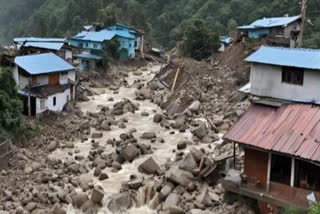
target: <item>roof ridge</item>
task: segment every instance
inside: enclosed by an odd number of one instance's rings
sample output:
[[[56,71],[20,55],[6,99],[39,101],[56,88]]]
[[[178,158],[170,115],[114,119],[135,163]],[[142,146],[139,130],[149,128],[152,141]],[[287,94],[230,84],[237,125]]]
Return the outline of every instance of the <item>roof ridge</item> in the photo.
[[[271,46],[263,46],[265,45],[262,46],[258,49],[263,48],[278,49],[288,50],[293,51],[309,51],[316,52],[320,52],[320,49],[306,48],[291,48],[287,47]]]

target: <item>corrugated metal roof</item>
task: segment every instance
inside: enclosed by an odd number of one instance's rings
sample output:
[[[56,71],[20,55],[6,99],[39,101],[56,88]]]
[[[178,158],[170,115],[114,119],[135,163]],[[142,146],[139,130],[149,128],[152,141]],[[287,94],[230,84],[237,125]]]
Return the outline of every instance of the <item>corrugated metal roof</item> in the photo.
[[[320,69],[320,50],[316,49],[304,49],[290,48],[270,47],[262,46],[261,48],[244,60],[252,63],[258,63],[275,65],[282,66],[288,66],[301,68],[314,69]]]
[[[66,39],[64,38],[47,38],[31,37],[23,37],[19,38],[14,38],[14,42],[18,43],[29,42],[64,42],[62,43],[66,42]]]
[[[299,17],[301,16],[295,16],[291,17],[281,17],[265,18],[257,20],[251,24],[250,25],[242,26],[238,27],[238,29],[248,30],[252,29],[261,28],[270,28],[274,27],[285,26],[301,18]]]
[[[75,69],[74,67],[64,60],[58,56],[52,53],[45,53],[43,54],[29,55],[23,56],[19,56],[15,58],[15,64],[22,68],[26,71],[32,75],[44,74],[49,73],[66,71]]]
[[[64,43],[62,42],[26,42],[24,45],[24,47],[31,47],[44,49],[53,50],[61,50],[62,46],[63,48]],[[19,50],[22,45],[23,44],[21,44],[19,45],[18,46]]]
[[[82,31],[72,38],[73,39],[83,40],[88,41],[101,42],[110,40],[115,36],[115,32],[104,30],[103,31],[95,32]]]
[[[101,60],[102,58],[102,57],[97,55],[86,53],[83,53],[75,55],[76,58],[88,59]]]
[[[220,41],[221,42],[222,42],[226,44],[227,44],[231,43],[232,39],[230,36],[221,36],[219,37]]]
[[[278,108],[260,105],[252,105],[249,109],[231,129],[224,137],[224,139],[270,151],[278,152],[294,156],[308,160],[320,162],[320,107],[306,104],[285,104]]]

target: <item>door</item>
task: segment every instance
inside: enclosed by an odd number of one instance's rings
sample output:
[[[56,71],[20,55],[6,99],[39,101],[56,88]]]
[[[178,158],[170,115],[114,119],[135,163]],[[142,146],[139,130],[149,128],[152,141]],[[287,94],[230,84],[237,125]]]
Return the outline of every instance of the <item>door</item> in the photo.
[[[31,116],[36,116],[36,98],[34,97],[29,97],[31,98],[30,102],[31,112]]]
[[[59,73],[57,74],[50,74],[49,77],[49,85],[58,85],[59,83],[60,78],[60,74]]]

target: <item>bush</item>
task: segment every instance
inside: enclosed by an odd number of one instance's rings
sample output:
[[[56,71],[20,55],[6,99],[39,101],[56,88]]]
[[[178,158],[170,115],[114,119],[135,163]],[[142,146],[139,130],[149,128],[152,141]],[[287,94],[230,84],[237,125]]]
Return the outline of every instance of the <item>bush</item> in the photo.
[[[309,209],[308,214],[320,214],[320,204],[316,204],[318,205],[314,205]]]
[[[280,213],[283,214],[306,214],[306,212],[302,210],[296,208],[286,207],[288,208],[283,208]]]
[[[17,90],[15,80],[13,79],[11,70],[7,68],[0,68],[0,86],[1,84],[0,93],[0,136],[6,136],[15,135],[19,130],[21,126],[23,119],[22,110],[23,112],[23,105],[17,93]]]

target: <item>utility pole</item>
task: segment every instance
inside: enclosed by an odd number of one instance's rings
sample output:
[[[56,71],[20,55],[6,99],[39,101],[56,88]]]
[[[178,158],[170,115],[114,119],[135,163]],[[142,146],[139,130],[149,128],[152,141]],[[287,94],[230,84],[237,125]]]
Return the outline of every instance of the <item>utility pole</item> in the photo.
[[[306,17],[307,1],[308,0],[302,0],[301,7],[301,19],[300,32],[297,43],[299,44],[296,46],[301,47],[302,45],[303,36],[304,32],[304,28]]]

